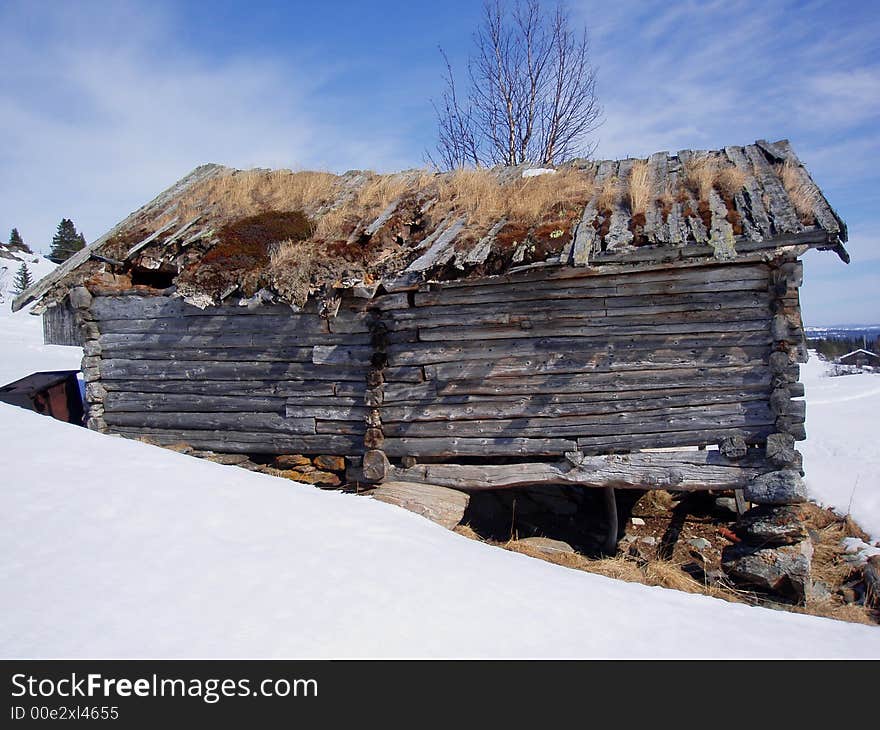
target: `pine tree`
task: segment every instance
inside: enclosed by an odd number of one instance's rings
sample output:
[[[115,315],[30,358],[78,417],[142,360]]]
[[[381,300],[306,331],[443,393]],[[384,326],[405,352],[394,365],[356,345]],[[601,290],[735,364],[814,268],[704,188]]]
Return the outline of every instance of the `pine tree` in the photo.
[[[32,253],[32,251],[28,245],[24,242],[17,228],[13,228],[10,234],[8,245],[9,249],[14,251],[16,250],[25,253]]]
[[[86,243],[84,236],[80,233],[77,233],[73,220],[64,218],[60,222],[56,233],[52,240],[52,248],[47,258],[56,263],[61,263],[66,260],[77,251],[85,247]]]
[[[16,274],[13,285],[13,292],[17,297],[34,283],[30,272],[26,264],[22,263]]]

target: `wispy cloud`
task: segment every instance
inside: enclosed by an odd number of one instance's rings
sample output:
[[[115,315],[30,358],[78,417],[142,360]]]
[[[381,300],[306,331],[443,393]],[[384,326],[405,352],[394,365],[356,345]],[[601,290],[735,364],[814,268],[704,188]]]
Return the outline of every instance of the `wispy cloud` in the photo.
[[[318,91],[327,74],[327,65],[309,65],[296,59],[257,55],[208,60],[180,42],[171,16],[146,4],[116,2],[109,6],[44,6],[34,31],[34,10],[25,4],[0,9],[0,26],[23,30],[21,37],[0,45],[0,136],[4,139],[0,185],[0,232],[16,225],[34,246],[45,246],[61,216],[73,217],[89,239],[97,237],[122,217],[198,164],[213,161],[244,167],[263,166],[346,168],[396,163],[393,139],[377,134],[369,139],[340,132],[340,119],[323,114]]]

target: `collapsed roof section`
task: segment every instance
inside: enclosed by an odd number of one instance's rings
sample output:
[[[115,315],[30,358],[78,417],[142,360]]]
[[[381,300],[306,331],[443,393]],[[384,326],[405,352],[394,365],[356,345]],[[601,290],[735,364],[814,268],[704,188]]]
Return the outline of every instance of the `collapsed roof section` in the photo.
[[[217,165],[200,166],[14,300],[15,310],[39,299],[38,310],[62,300],[71,286],[82,283],[101,290],[173,293],[203,307],[233,297],[253,301],[285,301],[301,307],[311,294],[329,303],[340,289],[356,288],[369,297],[380,288],[389,291],[414,288],[425,282],[491,276],[527,266],[593,266],[634,263],[653,264],[698,257],[723,261],[787,250],[833,249],[846,261],[846,229],[786,140],[711,151],[660,152],[642,160],[574,161],[556,169],[500,168],[433,173],[415,169],[386,176],[355,170],[344,174],[260,170],[240,171]]]

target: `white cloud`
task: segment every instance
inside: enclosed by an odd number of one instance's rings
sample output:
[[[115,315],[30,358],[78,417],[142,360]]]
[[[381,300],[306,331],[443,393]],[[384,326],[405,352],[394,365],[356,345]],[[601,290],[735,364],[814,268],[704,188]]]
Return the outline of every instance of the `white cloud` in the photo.
[[[6,70],[0,77],[0,136],[5,142],[0,157],[0,235],[15,225],[32,245],[45,248],[61,216],[72,217],[90,241],[198,164],[211,161],[237,166],[348,168],[396,161],[394,139],[378,133],[367,140],[340,133],[341,119],[321,115],[316,89],[326,79],[327,69],[270,58],[227,58],[210,61],[175,41],[174,19],[145,5],[120,3],[109,6],[65,9],[54,4],[40,13],[37,36],[2,45],[0,62]],[[12,6],[0,14],[0,25],[9,28],[34,20],[26,6]]]

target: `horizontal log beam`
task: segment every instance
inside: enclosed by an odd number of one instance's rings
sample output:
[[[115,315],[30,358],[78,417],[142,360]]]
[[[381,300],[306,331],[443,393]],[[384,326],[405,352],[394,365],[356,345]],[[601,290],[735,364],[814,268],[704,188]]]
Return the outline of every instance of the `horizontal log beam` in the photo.
[[[757,337],[759,344],[717,344],[706,347],[662,347],[646,348],[603,346],[601,337],[594,340],[521,340],[512,345],[510,340],[463,340],[461,344],[442,346],[415,346],[409,349],[392,346],[387,348],[388,362],[394,366],[424,366],[429,378],[448,379],[451,373],[461,373],[452,377],[466,377],[474,369],[486,373],[482,377],[533,372],[585,372],[607,370],[632,370],[665,367],[744,366],[765,362],[770,353],[770,344]]]
[[[727,435],[738,434],[743,435],[748,444],[760,444],[765,442],[767,437],[778,430],[775,424],[765,425],[742,425],[730,427],[719,426],[703,430],[672,431],[651,433],[627,434],[610,434],[577,438],[578,450],[586,454],[595,454],[656,448],[686,447],[718,445]]]
[[[765,389],[751,391],[733,390],[725,392],[705,391],[652,395],[652,391],[641,391],[641,396],[630,398],[620,398],[627,393],[608,394],[618,397],[589,401],[590,395],[580,397],[550,396],[549,400],[538,397],[495,399],[481,401],[460,397],[464,402],[442,402],[448,399],[426,400],[418,404],[397,406],[384,404],[381,410],[383,423],[500,419],[523,417],[537,417],[552,418],[630,412],[646,412],[649,416],[651,411],[676,407],[699,407],[720,404],[734,404],[767,400],[767,393]],[[295,406],[289,406],[289,412],[295,412]]]
[[[525,438],[500,437],[496,438],[385,438],[381,449],[391,457],[411,456],[454,457],[466,456],[527,455],[552,455],[559,456],[568,451],[576,450],[576,441],[568,439]]]
[[[391,480],[433,484],[468,491],[478,491],[541,485],[573,485],[589,487],[609,487],[625,489],[662,489],[678,491],[727,490],[744,488],[753,478],[772,467],[749,467],[726,460],[715,452],[684,452],[679,453],[638,453],[625,455],[589,456],[579,458],[575,464],[565,460],[555,463],[525,463],[502,465],[479,465],[437,464],[419,465],[407,469],[391,466],[387,479]],[[705,454],[700,461],[690,454]]]
[[[363,449],[363,437],[325,434],[310,436],[304,436],[273,433],[260,433],[225,431],[195,430],[175,430],[152,428],[142,428],[115,426],[111,431],[133,438],[145,438],[164,445],[185,442],[195,448],[230,453],[274,454],[295,453],[314,455],[324,454],[348,456],[361,453]]]
[[[744,275],[740,278],[714,280],[706,277],[698,281],[690,281],[676,278],[642,283],[631,282],[614,285],[590,283],[586,285],[573,285],[569,282],[562,286],[555,283],[544,285],[524,285],[520,287],[492,286],[468,289],[440,289],[428,292],[416,292],[414,299],[416,307],[462,303],[482,303],[533,300],[579,299],[585,296],[599,296],[606,297],[623,296],[656,295],[660,294],[671,295],[727,291],[737,292],[754,291],[766,291],[769,282],[767,272],[757,272],[751,276]]]
[[[549,301],[521,301],[513,300],[488,309],[483,304],[469,304],[439,305],[411,308],[382,313],[383,320],[393,324],[394,330],[412,326],[430,327],[445,320],[454,323],[463,320],[477,324],[492,323],[501,319],[502,323],[523,316],[549,320],[596,315],[603,312],[607,316],[622,317],[645,314],[659,314],[667,312],[706,311],[719,312],[732,309],[768,308],[772,300],[766,291],[740,293],[730,292],[708,292],[693,294],[682,294],[672,297],[665,295],[608,298],[604,297]]]
[[[510,379],[512,385],[514,379],[524,379],[537,376],[579,376],[586,389],[595,388],[603,384],[620,387],[627,382],[637,382],[642,387],[651,387],[644,384],[655,382],[661,383],[663,387],[685,386],[691,376],[710,378],[721,386],[726,385],[720,377],[722,369],[736,379],[728,384],[735,385],[742,381],[735,378],[742,377],[746,383],[769,377],[766,366],[762,361],[736,362],[732,364],[722,361],[712,363],[710,355],[705,363],[690,357],[683,357],[679,360],[661,358],[658,363],[647,360],[636,362],[609,362],[599,359],[595,361],[562,353],[546,354],[542,357],[499,358],[495,360],[464,360],[425,365],[423,369],[426,379],[440,381],[437,392],[486,392],[486,390],[472,390],[464,383],[480,379],[483,389],[490,389],[494,386],[488,379]],[[389,376],[386,380],[393,383],[395,378]]]
[[[767,404],[760,402],[736,403],[603,414],[592,416],[446,421],[422,421],[391,423],[383,418],[383,433],[390,437],[474,437],[519,436],[586,437],[598,435],[657,433],[668,431],[704,431],[710,429],[769,425],[775,423],[776,417]]]
[[[181,379],[151,380],[141,379],[104,380],[101,384],[107,391],[124,393],[129,396],[138,394],[187,395],[241,396],[266,397],[276,396],[284,398],[293,397],[333,397],[338,389],[343,389],[347,395],[361,393],[361,399],[366,385],[358,381],[308,380],[257,380],[253,379],[231,380],[201,380]]]
[[[364,381],[367,372],[367,368],[327,368],[309,363],[235,362],[185,361],[118,359],[105,359],[100,361],[99,368],[101,380],[130,379],[165,380],[207,379],[214,380],[252,379],[315,379]]]
[[[155,349],[161,351],[183,349],[216,348],[252,348],[265,349],[281,347],[304,347],[311,348],[317,345],[367,346],[371,343],[369,335],[360,335],[344,336],[328,334],[311,335],[304,333],[282,335],[268,332],[247,334],[232,330],[205,334],[160,334],[138,333],[117,333],[103,332],[97,340],[102,351],[106,353],[124,352],[128,350]]]
[[[140,413],[120,412],[105,412],[105,420],[111,427],[118,426],[153,428],[169,430],[229,430],[235,432],[276,433],[306,435],[314,435],[316,431],[315,418],[307,417],[292,418],[270,413],[192,413],[144,412]]]

